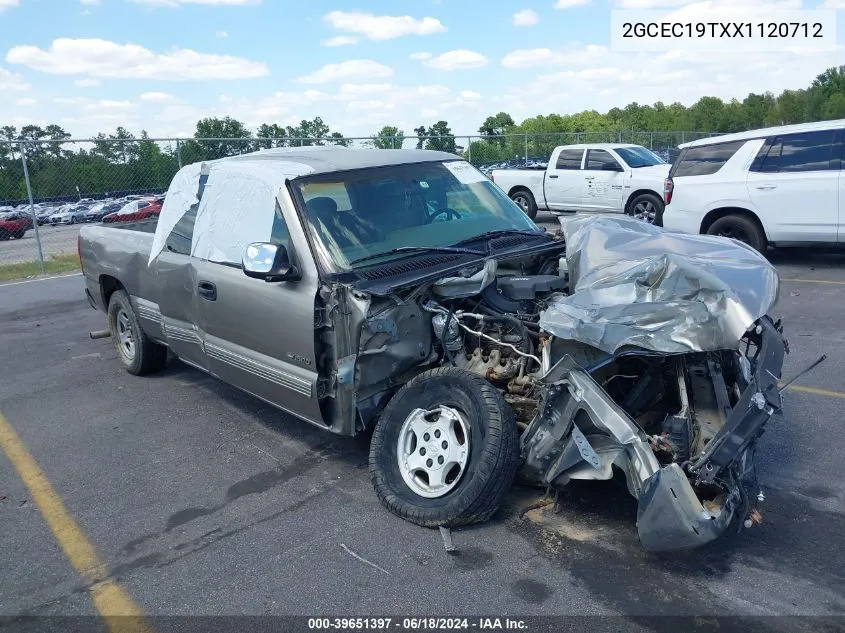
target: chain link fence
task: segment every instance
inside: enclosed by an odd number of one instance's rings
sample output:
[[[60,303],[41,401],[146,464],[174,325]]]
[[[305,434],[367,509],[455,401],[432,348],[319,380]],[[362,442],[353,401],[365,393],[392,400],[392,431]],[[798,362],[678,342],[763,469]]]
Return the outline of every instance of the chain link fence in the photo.
[[[582,143],[631,143],[646,146],[668,161],[674,160],[679,144],[715,134],[708,132],[679,132],[619,131],[615,132],[549,133],[527,133],[486,136],[461,136],[325,138],[116,139],[13,141],[0,141],[0,279],[76,270],[76,241],[79,224],[139,219],[160,211],[161,200],[173,176],[183,165],[271,148],[334,144],[353,148],[372,147],[381,149],[418,148],[439,150],[459,154],[487,174],[495,168],[543,167],[555,146]]]

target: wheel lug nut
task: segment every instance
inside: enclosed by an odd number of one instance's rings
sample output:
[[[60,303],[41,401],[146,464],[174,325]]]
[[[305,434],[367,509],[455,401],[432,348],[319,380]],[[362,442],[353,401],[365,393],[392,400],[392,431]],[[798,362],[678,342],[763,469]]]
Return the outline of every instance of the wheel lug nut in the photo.
[[[420,455],[424,455],[423,456],[426,454],[426,450],[423,446],[421,449],[420,447]]]
[[[443,456],[439,456],[438,458],[438,462],[441,466],[444,462],[444,460]]]
[[[448,444],[447,441],[444,440],[442,443],[442,447],[443,449],[447,449],[448,448]]]
[[[424,441],[429,441],[430,439],[430,435],[427,433],[425,433],[423,437]]]
[[[438,438],[439,438],[441,434],[439,430],[435,430],[434,433],[435,437]]]
[[[433,460],[429,458],[426,462],[426,464],[429,468],[430,467],[433,465]]]

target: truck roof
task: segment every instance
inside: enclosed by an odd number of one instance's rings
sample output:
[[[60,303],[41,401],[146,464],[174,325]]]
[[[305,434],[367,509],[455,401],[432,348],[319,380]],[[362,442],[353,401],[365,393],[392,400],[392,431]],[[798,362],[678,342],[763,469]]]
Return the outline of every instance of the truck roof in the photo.
[[[240,162],[254,161],[264,163],[271,161],[293,165],[308,166],[307,170],[289,168],[288,173],[312,174],[322,174],[356,169],[438,161],[461,160],[459,156],[449,153],[430,150],[404,149],[353,149],[337,146],[313,146],[309,147],[275,148],[225,158],[210,162],[233,161]]]
[[[606,149],[625,148],[642,147],[641,145],[626,143],[583,143],[581,144],[575,144],[558,146],[554,149],[568,148],[566,149]]]

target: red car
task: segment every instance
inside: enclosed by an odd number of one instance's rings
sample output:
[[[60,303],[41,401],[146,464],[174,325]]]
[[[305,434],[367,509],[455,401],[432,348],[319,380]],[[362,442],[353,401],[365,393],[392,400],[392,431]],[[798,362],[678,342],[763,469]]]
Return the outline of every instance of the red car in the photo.
[[[0,240],[7,240],[11,238],[20,239],[24,237],[26,231],[33,227],[32,218],[24,212],[14,212],[0,213]]]
[[[152,200],[138,200],[129,202],[118,211],[109,214],[103,217],[102,222],[106,223],[125,222],[134,222],[160,215],[164,198],[157,198]]]

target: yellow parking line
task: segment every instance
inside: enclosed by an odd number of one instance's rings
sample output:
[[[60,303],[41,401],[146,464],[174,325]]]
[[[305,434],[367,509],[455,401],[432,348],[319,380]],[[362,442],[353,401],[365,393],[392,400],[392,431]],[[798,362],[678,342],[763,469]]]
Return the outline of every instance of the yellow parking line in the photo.
[[[835,285],[845,285],[845,281],[827,280],[801,279],[802,278],[781,278],[781,281],[786,281],[806,283],[830,284]]]
[[[9,422],[0,413],[0,445],[25,485],[29,490],[42,515],[71,564],[90,586],[91,597],[97,610],[104,618],[109,630],[114,632],[150,633],[151,629],[145,624],[141,610],[124,589],[108,576],[108,568],[98,555],[94,547],[71,516],[61,498]]]
[[[845,393],[837,391],[835,391],[819,388],[796,385],[792,385],[787,389],[799,392],[836,398],[845,399]]]

